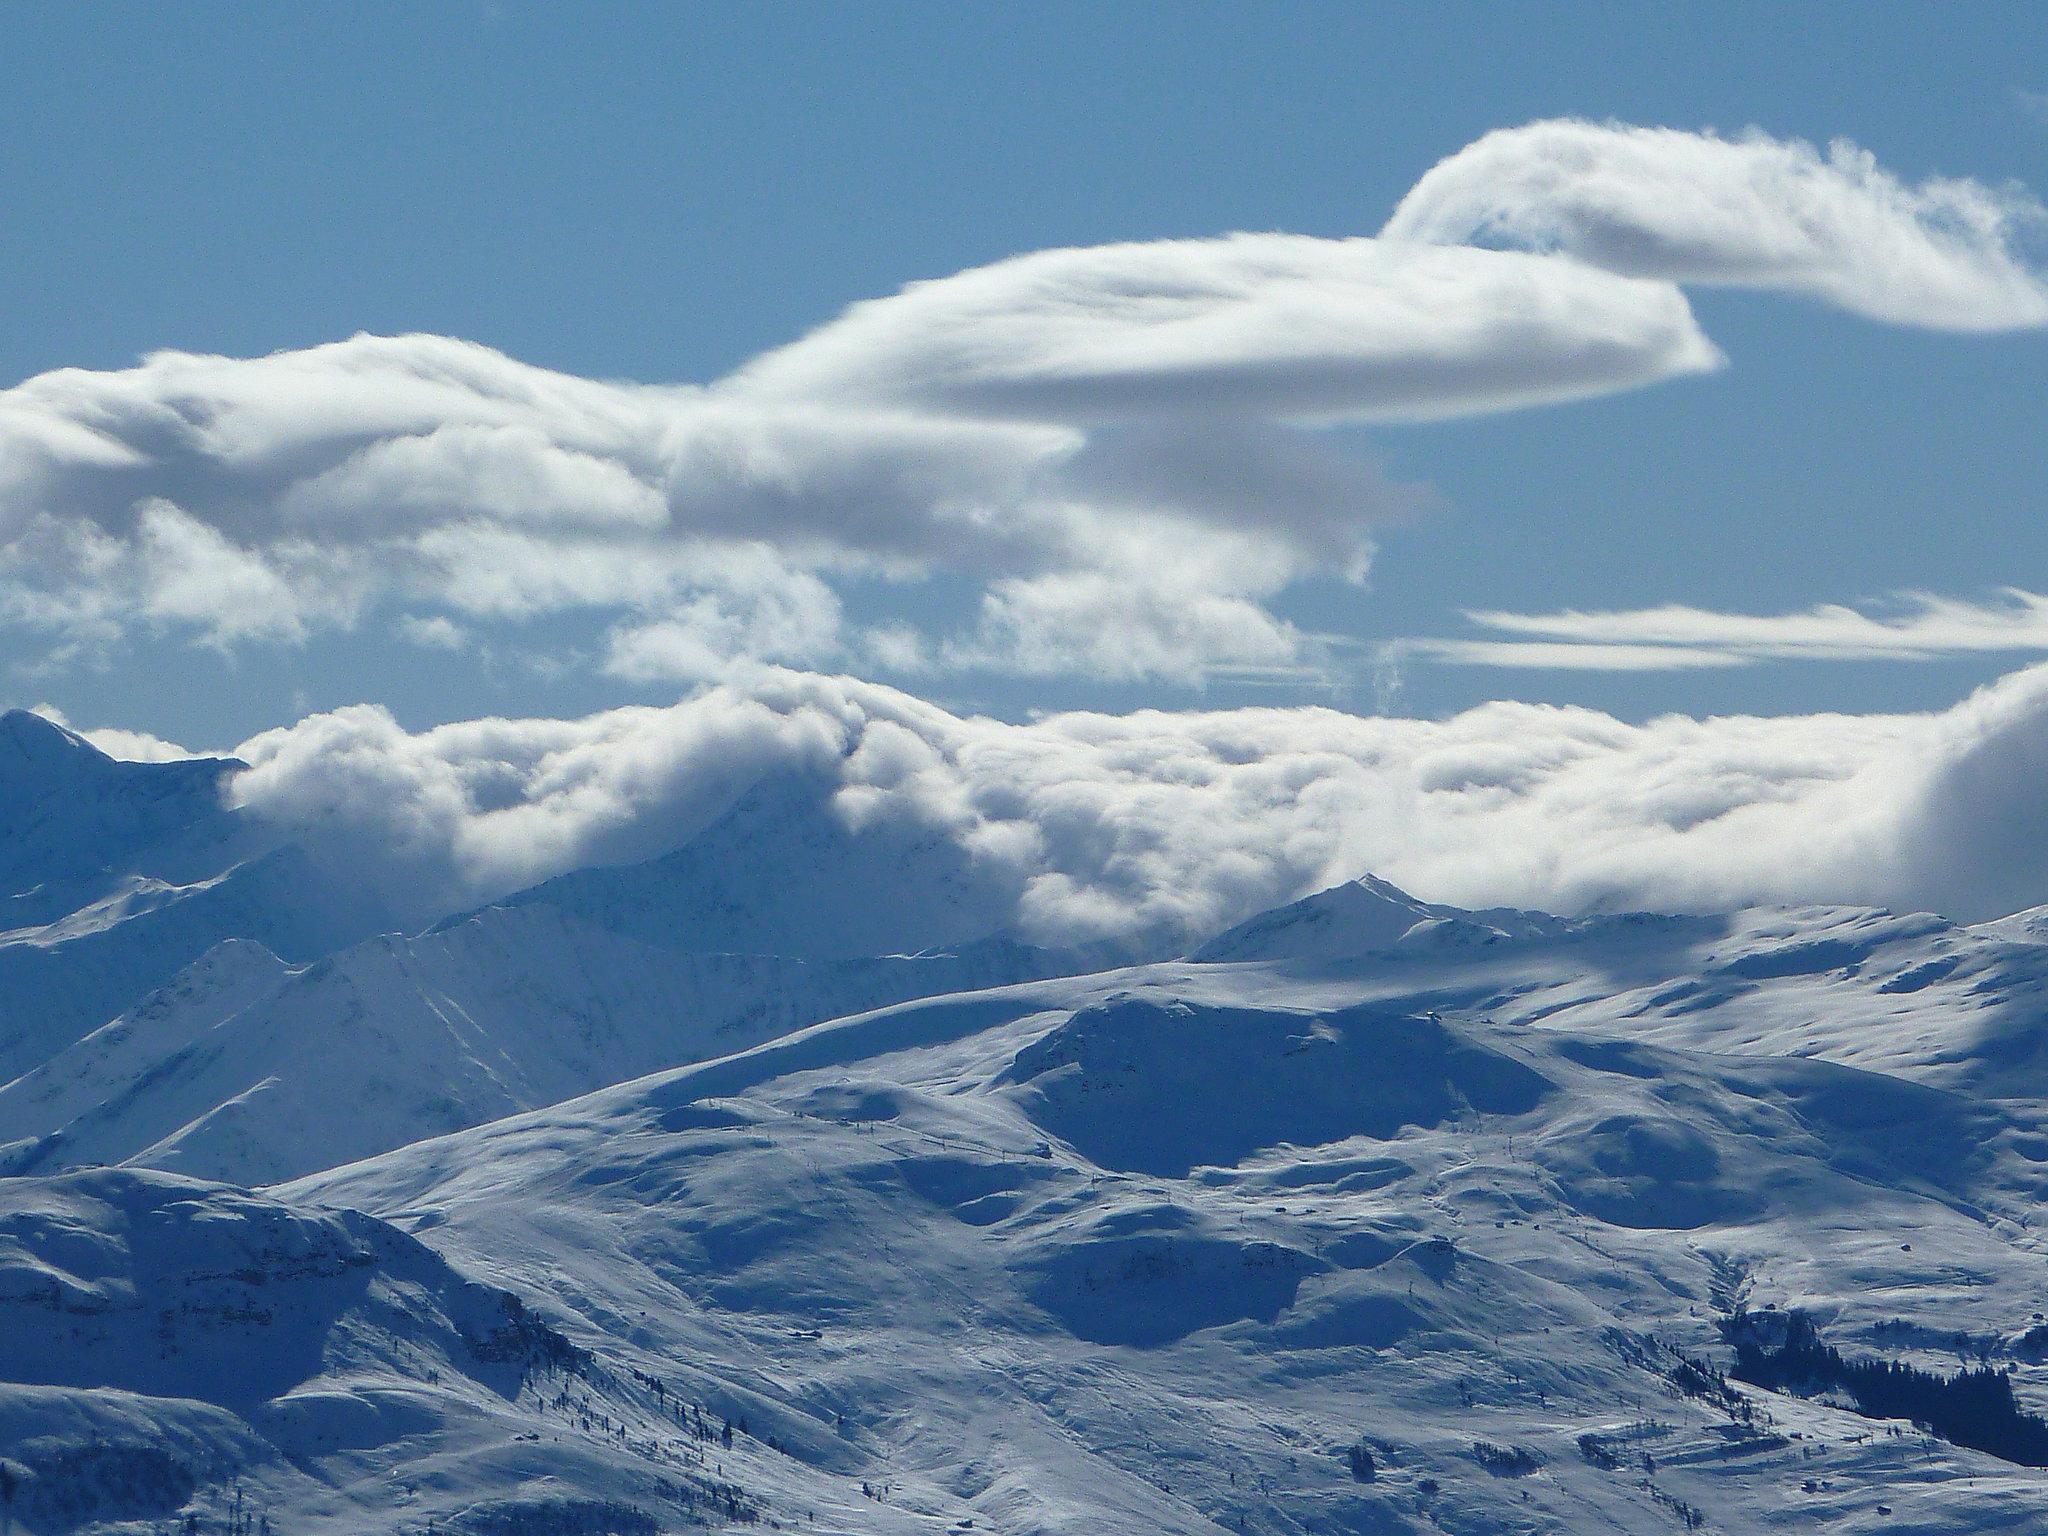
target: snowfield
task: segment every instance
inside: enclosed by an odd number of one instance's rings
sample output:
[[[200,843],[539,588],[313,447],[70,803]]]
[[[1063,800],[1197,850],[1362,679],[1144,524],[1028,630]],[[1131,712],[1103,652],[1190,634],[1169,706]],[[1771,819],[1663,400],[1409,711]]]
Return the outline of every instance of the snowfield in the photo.
[[[1253,918],[1175,958],[1030,948],[1004,937],[966,868],[911,836],[850,837],[783,782],[765,786],[680,850],[644,866],[583,871],[405,937],[333,930],[293,953],[224,904],[135,898],[144,881],[185,892],[278,858],[183,780],[107,774],[60,732],[14,725],[0,737],[99,840],[75,855],[17,810],[6,826],[17,923],[0,944],[51,957],[38,989],[11,994],[1,1036],[18,1057],[0,1098],[0,1493],[13,1531],[636,1535],[727,1526],[844,1533],[1136,1533],[2029,1532],[2048,1530],[2048,1424],[2047,1234],[2034,1225],[2048,1191],[2048,920],[2033,912],[1979,926],[1850,907],[1570,917],[1435,906],[1368,877]],[[808,858],[830,878],[748,884],[734,864],[774,840],[760,867]],[[308,861],[260,910],[322,911]],[[152,912],[213,914],[162,945]]]

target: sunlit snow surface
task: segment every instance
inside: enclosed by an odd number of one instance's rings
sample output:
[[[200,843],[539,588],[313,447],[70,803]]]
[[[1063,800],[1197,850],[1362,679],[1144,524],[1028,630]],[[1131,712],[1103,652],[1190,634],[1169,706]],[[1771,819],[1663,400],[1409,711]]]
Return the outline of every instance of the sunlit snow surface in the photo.
[[[2044,1477],[1811,1402],[1766,1395],[1754,1428],[1671,1387],[1676,1354],[1719,1355],[1714,1316],[1737,1303],[1809,1307],[1838,1344],[1953,1368],[1959,1351],[2020,1364],[2022,1396],[2040,1401],[2020,1337],[2048,1302],[2048,1276],[2031,1231],[2048,1140],[2023,1078],[2029,990],[2048,951],[1866,911],[1564,924],[1528,918],[1523,935],[1406,928],[1390,952],[1346,954],[1339,934],[1286,960],[1167,965],[904,1005],[300,1182],[292,1196],[361,1207],[417,1230],[462,1267],[534,1298],[572,1334],[655,1374],[703,1373],[797,1453],[748,1468],[769,1505],[796,1519],[856,1478],[894,1486],[887,1503],[831,1510],[833,1528],[1034,1530],[1676,1530],[1689,1507],[1716,1529],[2029,1530],[2042,1519]],[[1473,1455],[1478,1441],[1529,1451],[1534,1472],[1498,1476]],[[1353,1481],[1345,1452],[1363,1436],[1373,1444],[1378,1480]],[[1674,945],[1697,962],[1687,984],[1667,976]],[[1578,1444],[1588,1434],[1621,1463],[1597,1466]]]
[[[0,1289],[0,1437],[18,1531],[225,1529],[288,1532],[649,1532],[740,1524],[833,1532],[1570,1532],[1745,1531],[2026,1532],[2048,1529],[2048,1477],[1812,1397],[1681,1392],[1682,1360],[1727,1364],[1717,1321],[1735,1307],[1804,1307],[1843,1351],[1951,1372],[1965,1359],[2012,1367],[2023,1404],[2047,1410],[2048,1264],[2033,1225],[2048,1178],[2042,1022],[2048,923],[2029,913],[1976,929],[1857,908],[1573,919],[1433,907],[1366,880],[1257,918],[1180,960],[1047,978],[1101,958],[971,943],[930,955],[738,954],[669,942],[675,929],[765,922],[742,905],[636,904],[642,874],[604,876],[307,963],[233,935],[0,1090]]]

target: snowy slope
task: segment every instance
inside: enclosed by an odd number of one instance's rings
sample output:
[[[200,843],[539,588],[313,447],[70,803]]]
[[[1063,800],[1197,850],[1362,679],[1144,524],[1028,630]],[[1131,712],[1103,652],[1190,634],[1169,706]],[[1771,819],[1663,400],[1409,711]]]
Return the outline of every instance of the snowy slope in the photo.
[[[693,954],[649,946],[572,920],[547,904],[485,909],[411,939],[386,935],[309,966],[291,968],[250,942],[224,944],[135,1008],[0,1089],[0,1168],[19,1173],[123,1161],[251,1184],[275,1181],[549,1103],[669,1066],[723,1054],[808,1024],[892,1001],[1077,969],[1079,957],[998,942],[925,955],[813,961],[773,955]]]
[[[248,937],[293,960],[310,959],[377,930],[383,912],[314,866],[305,854],[223,804],[223,782],[239,765],[221,758],[148,764],[119,762],[41,716],[18,710],[0,716],[0,1083],[25,1071],[127,1007],[223,940]]]
[[[139,1007],[0,1092],[13,1168],[115,1159],[250,1178],[322,1168],[259,1196],[133,1170],[0,1180],[0,1380],[0,1456],[28,1471],[48,1531],[222,1509],[241,1490],[282,1531],[650,1532],[750,1522],[848,1533],[1518,1532],[2033,1531],[2048,1508],[2048,1474],[1856,1413],[1846,1399],[1719,1383],[1733,1310],[1801,1308],[1848,1355],[1952,1373],[1964,1360],[2011,1367],[2022,1406],[2048,1411],[2048,1255],[2035,1226],[2048,1186],[2047,946],[2032,915],[1967,929],[1931,916],[1828,906],[1689,916],[1458,912],[1365,879],[1260,916],[1175,962],[1052,975],[1093,961],[994,942],[922,957],[834,955],[843,893],[731,899],[675,859],[550,884],[550,892],[299,966],[247,941],[220,946]],[[787,843],[887,878],[920,879],[918,856],[812,823]],[[806,956],[699,951],[802,916]],[[894,932],[908,941],[940,920],[909,903]],[[518,1365],[485,1342],[517,1316]]]
[[[191,1515],[205,1531],[350,1532],[449,1529],[483,1532],[616,1531],[631,1535],[757,1507],[736,1480],[752,1455],[726,1457],[684,1427],[635,1406],[644,1394],[575,1351],[506,1293],[465,1279],[420,1243],[369,1217],[296,1208],[276,1200],[161,1174],[99,1171],[56,1178],[0,1181],[0,1450],[13,1481],[12,1529],[35,1536],[82,1529],[167,1530]]]
[[[12,710],[0,715],[0,931],[41,926],[107,895],[121,874],[147,875],[175,885],[211,874],[234,859],[241,828],[222,803],[222,781],[235,765],[223,759],[200,759],[163,763],[128,763],[112,759],[72,732],[32,712]]]
[[[288,1178],[696,1060],[719,1056],[811,1023],[898,1000],[1099,968],[1099,956],[1036,950],[997,940],[928,955],[837,959],[693,953],[594,928],[539,900],[476,912],[410,940],[387,936],[315,965],[290,969],[243,945],[211,957],[167,990],[0,1089],[0,1165],[21,1173],[120,1161],[257,1184]],[[1555,1021],[1636,1041],[1825,1056],[1996,1093],[2037,1092],[2035,1008],[2048,982],[2048,949],[1922,917],[1898,918],[1861,909],[1766,910],[1725,917],[1626,916],[1565,920],[1534,913],[1472,913],[1416,902],[1382,882],[1364,881],[1323,893],[1243,924],[1195,952],[1200,965],[1244,967],[1331,1005],[1375,1000],[1414,1009],[1474,1006],[1505,1022]]]
[[[1953,1369],[1957,1349],[2017,1366],[2023,1400],[2048,1403],[2048,1379],[2024,1333],[2048,1306],[2048,1265],[2031,1223],[2048,1188],[2044,1112],[1795,1054],[1654,1047],[1554,1021],[1504,1023],[1479,999],[1419,1011],[1267,964],[1169,965],[902,1005],[299,1182],[291,1194],[375,1211],[652,1372],[685,1360],[712,1372],[788,1445],[829,1434],[858,1453],[857,1475],[890,1488],[882,1513],[994,1532],[1678,1531],[1691,1510],[1715,1530],[2025,1531],[2048,1504],[2048,1476],[1811,1400],[1689,1376],[1683,1358],[1728,1359],[1714,1320],[1736,1305],[1804,1307],[1845,1349]],[[1364,1439],[1377,1477],[1355,1480],[1349,1452]]]
[[[413,939],[389,934],[334,953],[382,924],[349,887],[221,805],[230,762],[120,764],[42,717],[18,712],[0,721],[0,772],[12,772],[18,794],[2,796],[16,906],[37,922],[0,935],[0,1166],[19,1172],[128,1161],[249,1182],[273,1181],[526,1109],[886,1002],[1107,964],[1101,956],[1043,951],[993,932],[1000,905],[948,842],[917,830],[844,824],[813,781],[778,777],[761,783],[679,851],[644,865],[587,870],[443,922]]]
[[[2048,951],[2028,914],[1967,928],[1933,915],[1854,907],[1757,908],[1728,914],[1633,913],[1566,918],[1528,912],[1471,912],[1420,903],[1382,882],[1367,880],[1315,895],[1250,920],[1196,950],[1193,959],[1238,966],[1321,999],[1400,998],[1415,1006],[1475,1007],[1503,1023],[1564,1025],[1638,1042],[1753,1054],[1815,1056],[1997,1097],[2048,1097],[2048,1038],[2039,1027],[2048,994]]]

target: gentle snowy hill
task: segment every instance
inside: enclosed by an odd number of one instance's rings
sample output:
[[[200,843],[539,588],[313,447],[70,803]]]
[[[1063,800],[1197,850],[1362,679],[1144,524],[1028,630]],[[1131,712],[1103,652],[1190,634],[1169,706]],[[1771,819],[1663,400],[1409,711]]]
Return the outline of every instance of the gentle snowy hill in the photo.
[[[219,945],[140,1005],[0,1091],[10,1168],[0,1187],[1,1456],[19,1470],[24,1529],[67,1532],[259,1508],[279,1532],[634,1533],[746,1523],[857,1533],[1309,1533],[1845,1530],[1946,1536],[2030,1528],[2043,1505],[2048,1402],[2048,1265],[2035,1220],[2048,1191],[2047,949],[2026,917],[1969,929],[1929,916],[1826,906],[1689,916],[1459,912],[1363,879],[1251,920],[1181,960],[1064,976],[1099,961],[991,940],[932,955],[843,956],[831,924],[857,921],[840,891],[731,901],[680,858],[554,883],[528,898],[297,965],[248,940]],[[783,956],[695,950],[781,913],[812,923]],[[254,1181],[320,1169],[256,1197],[158,1172],[49,1172],[114,1159]],[[790,845],[884,871],[875,842],[799,820]],[[745,806],[694,855],[781,824]],[[1881,1364],[1894,1399],[1859,1399],[1852,1371]]]
[[[18,709],[0,717],[0,1083],[18,1075],[121,1011],[223,940],[247,937],[293,960],[308,960],[382,927],[382,910],[314,865],[302,852],[223,804],[224,781],[240,765],[222,758],[156,763],[120,763],[52,721]]]
[[[755,1403],[753,1425],[800,1449],[823,1440],[854,1453],[859,1478],[890,1490],[866,1523],[1004,1533],[1521,1531],[2020,1530],[2039,1515],[2048,1475],[1816,1397],[1723,1382],[1728,1329],[1755,1331],[1799,1307],[1849,1355],[1951,1374],[1962,1357],[2015,1368],[2022,1406],[2048,1407],[2040,1341],[2048,1274],[2032,1223],[2048,1190],[2048,1121],[2038,1101],[2007,1104],[1793,1053],[1663,1048],[1629,1040],[1625,1026],[1503,1020],[1491,994],[1420,1011],[1269,965],[1180,964],[901,1005],[300,1182],[291,1195],[376,1210],[475,1272],[527,1295],[578,1340],[612,1340],[643,1371],[691,1361]],[[1752,937],[1727,958],[1740,974],[1790,967],[1785,950]]]
[[[901,1000],[1103,968],[1101,955],[1038,950],[998,939],[924,955],[836,959],[692,952],[622,937],[537,900],[475,912],[412,939],[384,936],[312,966],[289,967],[246,943],[212,954],[147,1001],[0,1089],[0,1168],[26,1173],[97,1163],[131,1163],[256,1184],[288,1178],[754,1044],[818,1021]],[[1383,882],[1362,880],[1254,919],[1198,950],[1193,965],[1243,967],[1331,1003],[1374,1001],[1404,1008],[1481,1007],[1504,1020],[1549,1020],[1682,1046],[1819,1054],[2006,1094],[2014,1071],[2029,1080],[2036,1002],[2048,984],[2048,949],[1946,924],[1855,909],[1767,910],[1721,918],[1634,916],[1564,920],[1533,913],[1472,913],[1414,902]]]

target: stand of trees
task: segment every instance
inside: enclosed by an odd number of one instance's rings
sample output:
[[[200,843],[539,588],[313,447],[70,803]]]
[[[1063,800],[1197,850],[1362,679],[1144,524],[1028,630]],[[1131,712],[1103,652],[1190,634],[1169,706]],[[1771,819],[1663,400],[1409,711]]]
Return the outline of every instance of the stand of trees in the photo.
[[[1723,1326],[1737,1354],[1733,1377],[1768,1389],[1804,1393],[1839,1388],[1866,1416],[1909,1420],[1946,1440],[2026,1467],[2048,1467],[2048,1421],[2021,1408],[2014,1395],[2009,1373],[1986,1365],[1946,1375],[1901,1363],[1879,1360],[1851,1360],[1822,1340],[1810,1319],[1798,1311],[1753,1316],[1739,1311]],[[1773,1347],[1764,1336],[1782,1330],[1782,1340]]]

